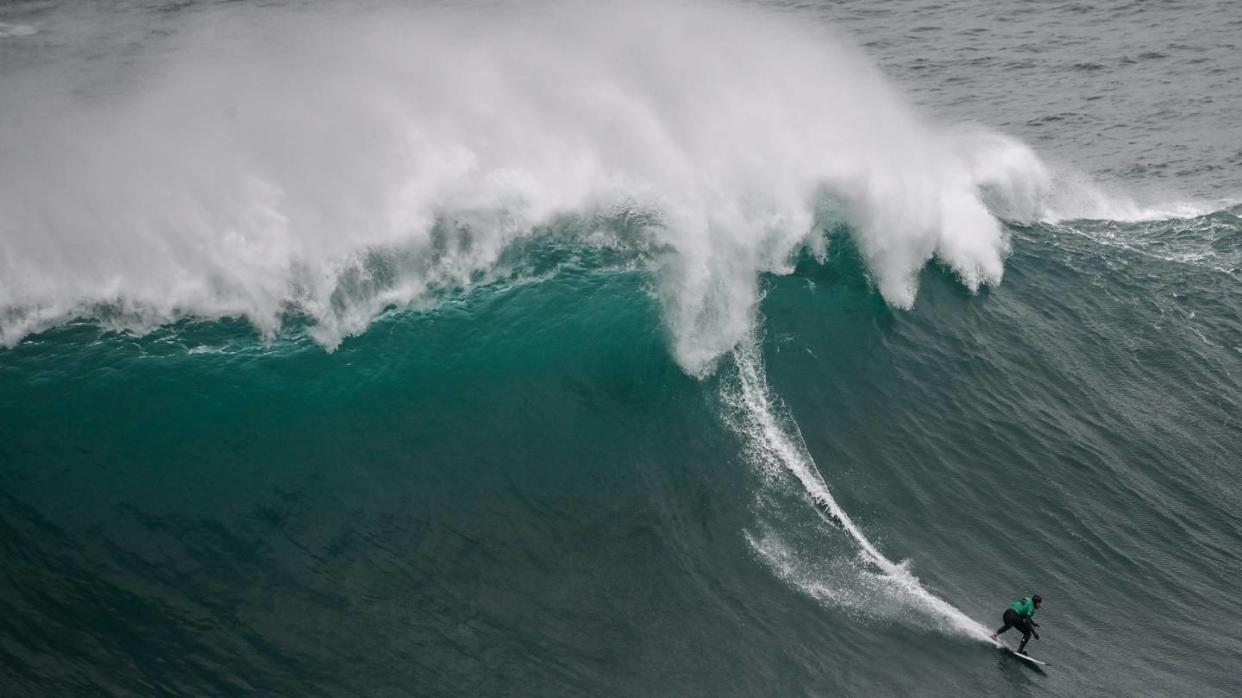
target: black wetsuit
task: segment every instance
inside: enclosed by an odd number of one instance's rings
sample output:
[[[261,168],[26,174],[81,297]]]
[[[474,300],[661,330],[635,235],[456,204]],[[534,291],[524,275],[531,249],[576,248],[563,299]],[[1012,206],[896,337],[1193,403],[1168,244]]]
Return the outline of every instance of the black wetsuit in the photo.
[[[1019,652],[1022,652],[1034,631],[1031,619],[1021,615],[1011,608],[1009,608],[1004,611],[1002,618],[1004,625],[995,633],[998,635],[1005,632],[1010,628],[1015,628],[1024,634],[1018,649]]]

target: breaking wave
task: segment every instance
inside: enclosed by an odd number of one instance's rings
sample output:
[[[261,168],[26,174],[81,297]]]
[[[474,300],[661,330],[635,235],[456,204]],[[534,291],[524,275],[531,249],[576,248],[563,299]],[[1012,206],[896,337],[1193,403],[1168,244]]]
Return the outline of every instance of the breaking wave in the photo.
[[[0,178],[11,184],[0,191],[0,343],[11,346],[30,333],[83,315],[138,331],[185,317],[243,316],[268,338],[297,318],[328,349],[364,329],[383,308],[427,302],[498,276],[506,251],[522,239],[555,234],[565,216],[600,224],[575,242],[633,253],[653,274],[675,356],[685,371],[701,376],[750,331],[760,273],[785,273],[799,251],[824,255],[825,228],[847,227],[887,303],[906,309],[915,301],[919,269],[938,258],[971,290],[1001,282],[1008,241],[999,219],[1061,214],[1058,179],[1022,142],[976,127],[939,127],[918,114],[852,44],[826,30],[757,9],[711,4],[587,6],[557,2],[533,10],[448,8],[352,12],[213,8],[125,82],[103,86],[89,98],[63,92],[34,65],[6,77],[24,85],[26,98],[0,106]]]

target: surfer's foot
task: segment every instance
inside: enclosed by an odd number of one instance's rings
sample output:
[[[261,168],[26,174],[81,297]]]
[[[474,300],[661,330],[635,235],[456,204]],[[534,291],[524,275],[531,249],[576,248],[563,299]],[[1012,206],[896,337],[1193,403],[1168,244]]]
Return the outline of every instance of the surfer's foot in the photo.
[[[995,632],[988,637],[993,641],[998,643],[998,636]]]

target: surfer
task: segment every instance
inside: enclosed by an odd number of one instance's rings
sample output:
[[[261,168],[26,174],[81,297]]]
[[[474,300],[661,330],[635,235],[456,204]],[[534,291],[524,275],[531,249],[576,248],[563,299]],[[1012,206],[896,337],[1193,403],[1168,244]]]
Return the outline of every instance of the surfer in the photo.
[[[1002,618],[1004,625],[991,636],[992,640],[999,641],[998,636],[1012,627],[1017,629],[1023,633],[1023,638],[1016,651],[1024,655],[1024,649],[1032,634],[1035,639],[1039,639],[1039,633],[1035,629],[1039,624],[1033,621],[1033,613],[1041,606],[1042,598],[1037,594],[1017,601],[1004,611]]]

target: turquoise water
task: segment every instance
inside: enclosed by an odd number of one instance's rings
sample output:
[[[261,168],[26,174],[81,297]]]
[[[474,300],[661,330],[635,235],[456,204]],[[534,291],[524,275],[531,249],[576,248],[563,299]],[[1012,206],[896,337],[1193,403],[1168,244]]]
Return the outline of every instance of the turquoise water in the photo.
[[[401,166],[364,167],[347,152],[389,142],[375,134],[326,149],[350,176],[332,196],[296,149],[358,114],[322,103],[322,122],[292,120],[288,139],[264,120],[232,130],[183,110],[179,88],[120,86],[71,105],[90,117],[98,99],[115,123],[109,138],[63,146],[87,159],[64,169],[53,149],[19,138],[60,126],[24,111],[65,98],[36,87],[42,55],[89,74],[77,53],[93,46],[117,61],[168,55],[160,30],[212,19],[205,46],[234,41],[232,15],[212,4],[160,14],[122,3],[109,21],[138,37],[118,58],[73,7],[33,2],[0,13],[0,22],[33,28],[0,38],[1,84],[26,97],[0,138],[28,169],[6,164],[0,278],[0,684],[5,695],[988,695],[1233,695],[1241,686],[1232,665],[1242,646],[1233,618],[1242,559],[1242,423],[1241,212],[1228,124],[1189,106],[1180,128],[1177,107],[1132,150],[1083,147],[1073,118],[1049,142],[999,117],[1014,104],[973,107],[950,97],[960,71],[992,90],[1031,67],[965,63],[952,43],[926,58],[949,66],[926,80],[906,72],[920,47],[895,39],[920,16],[828,5],[718,26],[695,12],[662,16],[669,27],[700,18],[717,31],[787,31],[789,15],[851,37],[886,73],[825,72],[834,93],[876,99],[871,127],[918,145],[891,171],[885,138],[810,139],[838,149],[821,172],[801,152],[765,135],[744,142],[800,175],[750,174],[751,150],[707,157],[737,134],[679,131],[685,105],[647,74],[633,80],[612,60],[587,60],[586,84],[609,83],[651,110],[607,128],[594,121],[560,141],[533,127],[549,100],[577,109],[575,81],[512,104],[514,120],[494,129],[456,98],[399,113],[423,130],[473,146],[479,169],[413,170],[388,218],[352,217]],[[210,178],[137,148],[117,168],[171,183],[159,196],[114,187],[89,154],[149,142],[125,126],[136,112],[174,154],[185,154],[167,119],[199,128]],[[1043,672],[1000,654],[984,639],[1010,601],[1033,592],[1045,597],[1032,654],[1052,664]],[[928,123],[961,118],[962,109],[996,130],[965,145]],[[777,82],[766,114],[795,133],[810,125]],[[537,49],[469,14],[519,61],[544,66]],[[193,56],[183,67],[209,93],[231,69]],[[377,43],[362,66],[388,65],[403,44],[365,23]],[[304,47],[257,16],[263,40],[339,59],[317,39]],[[1135,154],[1202,165],[1119,174]],[[246,84],[234,96],[239,116],[276,109]],[[1053,10],[1020,20],[1033,37],[1071,22]],[[264,52],[257,86],[278,91],[285,66]],[[700,97],[714,100],[747,76],[723,71]],[[320,11],[300,4],[278,18],[302,30]],[[39,197],[47,174],[74,174],[58,197]],[[784,56],[758,38],[737,50],[749,59]],[[386,107],[350,69],[343,87]],[[436,215],[383,226],[429,200]],[[233,188],[227,174],[245,169],[266,184]],[[581,180],[620,197],[565,195]],[[1090,88],[1065,76],[1056,88],[1066,101]],[[1237,81],[1237,55],[1203,49],[1224,67]],[[651,122],[684,141],[636,137]],[[112,214],[85,233],[78,210]],[[657,155],[670,146],[703,177]],[[266,202],[238,213],[227,194]],[[1068,75],[1097,76],[1064,54]],[[642,175],[668,190],[617,183]],[[968,4],[935,10],[963,20]],[[531,154],[555,145],[553,163]],[[1222,130],[1197,136],[1199,119]],[[1142,86],[1115,99],[1142,101]]]

